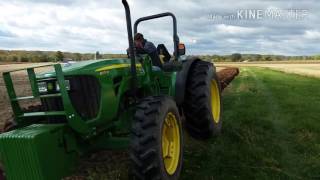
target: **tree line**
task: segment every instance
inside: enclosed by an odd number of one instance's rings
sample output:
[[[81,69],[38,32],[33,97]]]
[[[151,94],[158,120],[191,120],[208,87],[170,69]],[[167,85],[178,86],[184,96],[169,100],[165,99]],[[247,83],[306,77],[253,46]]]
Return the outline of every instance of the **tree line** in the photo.
[[[128,56],[125,54],[101,54],[97,51],[96,53],[76,53],[57,51],[34,51],[12,50],[0,50],[0,63],[3,62],[55,62],[69,60],[75,61],[79,61],[93,59],[99,59],[120,58],[124,58]],[[261,61],[283,61],[306,60],[320,60],[320,55],[310,56],[294,56],[272,55],[248,54],[235,53],[230,55],[201,55],[200,57],[204,60],[208,61],[223,62],[240,62]]]
[[[287,61],[306,60],[319,60],[320,62],[320,55],[308,56],[293,56],[275,55],[271,55],[251,54],[247,54],[233,53],[235,54],[227,55],[201,55],[200,57],[204,60],[208,61],[223,62],[241,62],[260,61]]]
[[[55,62],[68,60],[77,61],[87,60],[94,59],[100,59],[119,58],[123,58],[128,57],[124,54],[101,54],[97,51],[96,53],[76,53],[57,51],[34,51],[12,50],[0,50],[0,63],[3,62]]]

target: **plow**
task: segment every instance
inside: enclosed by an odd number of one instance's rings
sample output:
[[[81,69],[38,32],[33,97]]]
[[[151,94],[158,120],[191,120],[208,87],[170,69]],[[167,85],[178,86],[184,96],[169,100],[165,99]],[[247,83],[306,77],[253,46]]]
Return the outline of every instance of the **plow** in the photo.
[[[175,15],[169,12],[143,17],[136,20],[132,29],[130,10],[129,5],[126,0],[122,0],[125,11],[127,27],[127,35],[129,47],[129,57],[121,59],[92,60],[79,62],[66,66],[59,64],[47,65],[52,66],[54,70],[42,73],[35,73],[35,69],[43,67],[41,66],[5,72],[3,76],[14,116],[14,121],[6,126],[0,137],[0,179],[17,180],[25,179],[36,180],[57,180],[69,175],[77,164],[79,157],[92,152],[105,149],[127,149],[130,157],[130,165],[129,176],[133,179],[178,179],[182,168],[183,158],[183,128],[193,137],[200,140],[204,140],[216,136],[220,133],[222,124],[221,113],[222,104],[221,90],[225,88],[239,72],[238,70],[224,70],[217,72],[214,64],[204,61],[197,57],[185,56],[185,46],[180,42],[177,29],[177,21]],[[164,17],[171,17],[173,24],[173,55],[159,68],[154,68],[153,59],[147,54],[137,54],[134,44],[133,35],[137,33],[139,25],[143,22]],[[17,71],[23,71],[27,73],[32,92],[31,96],[17,96],[11,74]],[[21,108],[19,102],[37,99],[41,102],[40,108],[35,108],[31,111]]]

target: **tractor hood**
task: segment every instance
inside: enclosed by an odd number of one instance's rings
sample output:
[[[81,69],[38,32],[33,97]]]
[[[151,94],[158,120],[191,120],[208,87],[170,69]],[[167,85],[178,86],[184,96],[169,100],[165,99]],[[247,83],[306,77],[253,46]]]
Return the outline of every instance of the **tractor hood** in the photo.
[[[73,62],[61,63],[62,67],[63,74],[66,76],[75,75],[79,75],[88,74],[88,75],[97,73],[101,69],[111,67],[115,65],[127,65],[128,69],[130,66],[130,60],[125,58],[121,59],[111,59],[91,60],[77,62]],[[55,77],[56,75],[55,71],[52,71],[43,73],[37,75],[37,78],[46,78]]]

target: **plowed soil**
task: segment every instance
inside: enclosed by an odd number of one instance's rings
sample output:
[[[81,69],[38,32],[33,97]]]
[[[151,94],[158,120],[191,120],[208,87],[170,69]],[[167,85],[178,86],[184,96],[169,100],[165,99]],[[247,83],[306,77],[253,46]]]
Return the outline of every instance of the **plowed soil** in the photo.
[[[217,75],[221,85],[221,88],[222,90],[226,88],[229,84],[239,73],[239,68],[233,67],[230,67],[223,69],[217,72]]]

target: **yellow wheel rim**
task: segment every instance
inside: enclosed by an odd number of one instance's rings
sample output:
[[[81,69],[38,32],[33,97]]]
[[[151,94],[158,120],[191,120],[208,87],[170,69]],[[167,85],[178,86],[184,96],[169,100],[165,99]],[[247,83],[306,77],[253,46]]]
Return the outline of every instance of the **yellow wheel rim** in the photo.
[[[179,125],[177,121],[176,117],[173,113],[169,112],[166,117],[163,125],[162,132],[162,155],[164,163],[165,168],[167,172],[169,175],[173,175],[176,171],[179,163],[180,157],[180,136]]]
[[[211,89],[210,87],[211,95],[211,103],[212,113],[213,119],[215,123],[219,123],[220,117],[220,98],[218,85],[216,81],[217,80],[212,80],[211,83]]]

